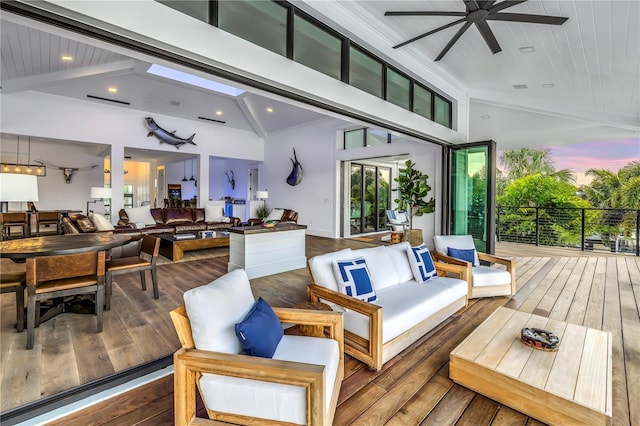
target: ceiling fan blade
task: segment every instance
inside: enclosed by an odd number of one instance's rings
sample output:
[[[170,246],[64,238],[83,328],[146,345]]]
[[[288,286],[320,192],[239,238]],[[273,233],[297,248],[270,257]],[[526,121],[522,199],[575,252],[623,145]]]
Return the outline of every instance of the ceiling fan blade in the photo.
[[[495,2],[495,0],[486,0],[482,1],[478,1],[479,7],[482,9],[487,10],[492,7]]]
[[[384,16],[466,16],[466,12],[446,11],[387,11]]]
[[[464,18],[463,18],[437,28],[428,32],[419,35],[413,38],[392,47],[395,48],[393,49],[401,47],[418,40],[422,38],[426,37],[437,32],[453,26],[466,21],[465,20]]]
[[[462,35],[472,24],[472,23],[467,21],[458,31],[453,37],[447,44],[434,61],[438,61],[443,58],[446,54]]]
[[[493,6],[489,9],[488,9],[490,13],[494,13],[513,6],[526,2],[528,0],[505,0]]]
[[[561,25],[569,19],[568,17],[549,16],[543,15],[538,15],[514,13],[498,13],[494,14],[491,14],[486,18],[487,20],[502,21],[533,23],[553,25]]]
[[[495,54],[501,51],[500,46],[494,34],[489,26],[486,21],[475,22],[480,33],[485,41],[489,47],[492,53]]]
[[[463,0],[466,6],[468,12],[469,11],[474,11],[480,9],[480,7],[476,1],[477,0]]]

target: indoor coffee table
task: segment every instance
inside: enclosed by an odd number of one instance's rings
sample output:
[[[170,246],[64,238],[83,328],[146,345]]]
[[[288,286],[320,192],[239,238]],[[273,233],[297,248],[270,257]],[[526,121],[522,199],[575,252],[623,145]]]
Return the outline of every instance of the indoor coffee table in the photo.
[[[450,353],[450,376],[453,381],[536,419],[549,424],[595,424],[610,425],[612,417],[612,337],[610,333],[500,307]],[[525,327],[541,328],[552,332],[560,338],[560,349],[554,353],[528,347],[520,341],[520,330]]]
[[[217,231],[215,236],[209,237],[202,237],[199,233],[181,234],[162,234],[157,236],[160,238],[160,254],[174,261],[182,259],[186,251],[200,250],[218,247],[229,247],[229,234],[226,232]],[[186,235],[192,236],[192,238],[182,239]]]

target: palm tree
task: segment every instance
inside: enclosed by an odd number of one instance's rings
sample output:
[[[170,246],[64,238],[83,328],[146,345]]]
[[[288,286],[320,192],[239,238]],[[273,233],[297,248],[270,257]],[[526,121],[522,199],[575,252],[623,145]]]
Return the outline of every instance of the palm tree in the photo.
[[[595,206],[603,208],[640,208],[640,161],[636,160],[629,163],[619,170],[617,173],[607,169],[588,169],[585,174],[593,178],[591,184],[581,186],[581,190],[584,194],[586,199]]]
[[[575,174],[572,170],[568,169],[555,170],[551,153],[550,148],[520,148],[518,149],[506,150],[501,153],[499,159],[505,170],[499,170],[499,174],[497,178],[497,191],[498,195],[504,194],[504,189],[512,182],[517,179],[527,176],[539,174],[543,176],[550,176],[561,182],[575,184],[576,179]]]

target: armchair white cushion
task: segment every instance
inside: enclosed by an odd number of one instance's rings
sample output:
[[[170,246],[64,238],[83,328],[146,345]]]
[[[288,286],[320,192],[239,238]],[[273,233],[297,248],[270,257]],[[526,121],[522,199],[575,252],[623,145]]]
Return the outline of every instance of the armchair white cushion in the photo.
[[[207,285],[184,292],[185,310],[188,318],[180,317],[180,308],[171,313],[183,347],[174,357],[174,375],[176,382],[176,425],[191,417],[187,410],[195,410],[195,397],[190,398],[188,392],[183,389],[190,376],[188,371],[196,371],[196,379],[207,411],[211,419],[242,424],[284,423],[299,424],[331,424],[343,375],[343,348],[342,313],[306,311],[274,307],[274,311],[284,322],[330,326],[330,338],[284,335],[278,344],[272,359],[243,355],[234,325],[242,321],[255,303],[248,277],[243,269],[236,269]],[[304,316],[313,317],[305,321]],[[315,413],[314,406],[321,414]]]
[[[493,296],[514,295],[516,291],[515,274],[515,261],[475,251],[475,260],[473,265],[469,262],[454,258],[448,255],[448,248],[465,249],[475,249],[472,235],[440,235],[433,238],[435,249],[434,257],[438,260],[461,265],[468,265],[469,298],[473,298]],[[505,268],[498,268],[494,266],[485,266],[480,264],[480,260],[491,263],[495,263],[503,266]]]

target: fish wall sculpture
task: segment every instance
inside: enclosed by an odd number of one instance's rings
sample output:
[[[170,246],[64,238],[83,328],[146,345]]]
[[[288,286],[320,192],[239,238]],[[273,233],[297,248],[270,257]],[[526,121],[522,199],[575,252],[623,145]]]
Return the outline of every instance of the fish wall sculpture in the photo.
[[[160,127],[151,117],[147,117],[145,120],[146,125],[150,131],[147,135],[148,138],[154,135],[162,142],[175,146],[178,150],[183,144],[189,144],[196,145],[193,140],[195,133],[190,137],[186,139],[175,136],[175,132],[170,132]]]
[[[302,180],[303,173],[303,169],[300,163],[298,162],[296,154],[295,149],[293,149],[294,154],[294,158],[290,158],[293,165],[292,171],[287,178],[286,181],[289,185],[294,186],[298,185]]]

